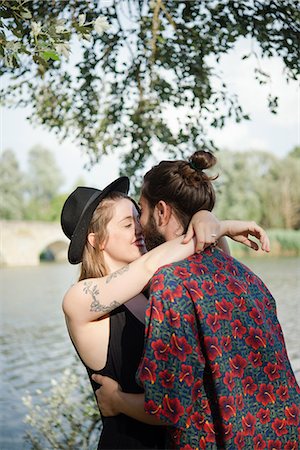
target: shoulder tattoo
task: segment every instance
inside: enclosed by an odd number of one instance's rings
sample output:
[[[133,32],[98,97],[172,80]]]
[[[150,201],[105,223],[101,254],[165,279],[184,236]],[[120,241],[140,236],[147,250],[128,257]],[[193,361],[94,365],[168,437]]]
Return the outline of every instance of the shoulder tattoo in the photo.
[[[92,281],[86,282],[88,281],[85,281],[83,290],[85,294],[90,294],[92,298],[92,301],[90,305],[90,311],[93,312],[102,312],[107,313],[113,310],[119,306],[120,306],[120,303],[116,301],[112,301],[110,304],[106,305],[102,305],[99,300],[98,298],[99,294],[99,291],[96,284],[94,284],[94,286]]]

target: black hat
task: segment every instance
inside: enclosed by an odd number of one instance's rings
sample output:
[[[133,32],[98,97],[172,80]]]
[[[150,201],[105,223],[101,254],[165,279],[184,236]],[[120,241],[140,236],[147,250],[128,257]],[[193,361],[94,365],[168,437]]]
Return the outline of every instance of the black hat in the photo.
[[[61,224],[64,234],[71,240],[68,251],[68,259],[71,264],[77,264],[81,262],[89,225],[93,214],[100,201],[106,197],[111,192],[119,192],[127,194],[129,189],[129,179],[126,177],[120,177],[102,190],[88,187],[77,187],[70,195],[65,202],[61,214]]]

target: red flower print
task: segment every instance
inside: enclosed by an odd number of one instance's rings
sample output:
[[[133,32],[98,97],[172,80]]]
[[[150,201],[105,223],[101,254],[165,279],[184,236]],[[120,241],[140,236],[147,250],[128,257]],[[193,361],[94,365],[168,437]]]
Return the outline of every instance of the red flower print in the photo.
[[[259,419],[262,424],[266,424],[266,423],[270,422],[270,410],[268,409],[264,409],[260,408],[260,409],[256,415],[258,419]]]
[[[239,431],[238,431],[234,440],[234,442],[236,445],[236,449],[238,450],[242,450],[245,446],[245,441],[243,432]]]
[[[211,415],[211,411],[209,403],[207,399],[203,399],[201,403],[202,407],[203,410],[205,414],[210,415]]]
[[[214,424],[207,421],[206,421],[204,425],[204,429],[207,434],[206,437],[206,442],[215,443],[216,441],[216,433],[214,428]]]
[[[199,430],[201,430],[203,428],[205,421],[205,416],[201,414],[197,411],[191,416],[191,419],[193,423],[194,423],[196,428]]]
[[[263,436],[260,434],[259,434],[253,438],[254,450],[264,450],[266,447],[266,443],[263,439]]]
[[[264,371],[268,376],[269,380],[272,381],[278,378],[280,378],[280,376],[278,372],[278,369],[277,364],[273,364],[269,362],[265,368],[264,366]]]
[[[192,399],[194,403],[202,394],[201,389],[201,388],[203,384],[202,380],[197,380],[192,389]]]
[[[222,262],[216,258],[215,257],[212,261],[215,266],[219,269],[223,269],[224,267],[224,266],[223,262]]]
[[[235,304],[241,311],[245,312],[247,309],[245,299],[242,297],[234,297],[233,300]]]
[[[172,327],[179,328],[180,326],[180,314],[173,309],[171,307],[165,314],[171,326]]]
[[[231,274],[235,276],[239,274],[239,273],[236,267],[233,262],[232,263],[231,261],[226,264],[226,271],[230,272]]]
[[[166,394],[163,400],[162,410],[162,414],[166,417],[174,424],[176,424],[184,413],[184,408],[181,404],[178,398],[171,399]]]
[[[184,447],[181,447],[181,450],[194,450],[193,447],[192,448],[189,444],[185,444],[187,445],[184,445]]]
[[[183,283],[186,288],[190,293],[192,298],[199,299],[201,299],[201,301],[204,297],[202,292],[198,284],[195,280],[193,280],[189,282],[188,281],[184,281],[184,283]]]
[[[230,440],[233,436],[232,427],[233,427],[231,423],[227,424],[224,424],[223,427],[223,433],[225,441],[226,441]]]
[[[182,296],[182,287],[179,283],[172,291],[172,294],[173,298],[181,298]]]
[[[238,296],[242,294],[242,293],[246,293],[246,290],[244,286],[235,279],[231,277],[229,277],[229,282],[226,286],[228,291],[233,293]]]
[[[231,324],[232,330],[232,334],[234,338],[239,337],[241,340],[243,337],[243,336],[246,332],[246,328],[242,325],[241,321],[237,319],[238,320],[234,320]]]
[[[248,358],[251,363],[255,368],[261,366],[262,366],[262,356],[260,352],[256,353],[255,353],[251,351]]]
[[[221,413],[222,418],[227,421],[233,416],[236,416],[236,409],[234,403],[234,397],[232,396],[228,397],[224,396],[222,396],[219,398],[219,402]]]
[[[149,414],[151,415],[155,415],[158,417],[159,417],[161,408],[160,404],[159,406],[157,406],[152,399],[147,402],[145,402],[144,407],[145,411]]]
[[[221,326],[219,322],[219,318],[217,313],[213,313],[215,314],[208,314],[206,321],[209,326],[214,333],[219,329],[220,329]]]
[[[242,380],[242,384],[244,389],[244,393],[245,395],[247,394],[252,396],[256,390],[257,388],[257,384],[255,384],[253,379],[251,376],[247,376],[246,378]]]
[[[159,378],[160,376],[162,386],[168,389],[174,388],[173,387],[174,382],[175,378],[175,375],[170,372],[167,369],[159,372]]]
[[[193,369],[192,366],[182,364],[181,367],[181,372],[179,376],[179,381],[182,382],[184,381],[189,387],[194,383],[194,377],[192,373]]]
[[[151,345],[151,346],[154,351],[154,355],[156,360],[161,360],[166,361],[168,360],[169,348],[169,344],[166,344],[160,339],[157,340],[152,342]]]
[[[164,319],[163,306],[161,302],[159,300],[159,302],[153,297],[152,296],[151,301],[150,308],[147,308],[147,310],[146,315],[151,317],[151,319],[155,319],[159,321],[161,324]]]
[[[276,394],[279,396],[280,400],[285,401],[289,399],[289,394],[287,386],[280,385],[280,387],[276,390]]]
[[[185,337],[178,337],[173,333],[171,337],[170,348],[170,353],[175,356],[181,361],[184,362],[186,359],[187,355],[192,353],[192,348],[190,344],[189,345]]]
[[[256,396],[257,401],[263,404],[263,406],[265,406],[269,403],[275,403],[275,396],[273,392],[274,388],[271,384],[267,384],[263,383],[259,388],[259,392]]]
[[[266,343],[261,330],[257,328],[253,328],[251,327],[249,331],[249,335],[246,339],[246,343],[250,346],[256,350],[261,346],[266,347]]]
[[[226,276],[220,273],[221,272],[216,272],[218,273],[213,274],[213,278],[216,284],[217,283],[223,284],[226,279]]]
[[[221,344],[226,352],[231,350],[232,348],[231,340],[230,336],[223,336],[221,340]]]
[[[187,269],[180,267],[176,267],[173,272],[175,277],[177,277],[181,279],[185,279],[190,277],[190,273]]]
[[[207,446],[206,445],[206,440],[204,436],[203,435],[200,439],[199,443],[199,447],[201,450],[205,450]]]
[[[226,372],[225,376],[224,376],[223,380],[229,390],[232,391],[235,386],[235,383],[233,375],[231,372]]]
[[[218,343],[218,339],[215,337],[205,336],[204,338],[204,342],[208,357],[211,361],[214,361],[217,357],[222,355],[222,352],[220,348]]]
[[[245,417],[242,417],[242,424],[245,436],[254,436],[255,430],[256,419],[249,411]]]
[[[187,417],[186,424],[186,428],[189,428],[191,424],[191,413],[193,409],[193,405],[189,405],[191,406],[186,407],[186,413]]]
[[[292,371],[288,371],[287,374],[288,385],[291,387],[293,387],[295,385],[296,381],[294,375],[290,372]]]
[[[151,281],[151,291],[155,292],[164,289],[164,278],[165,278],[163,274],[157,274],[156,276],[155,274]]]
[[[157,364],[153,361],[149,360],[148,358],[144,358],[142,361],[141,368],[139,372],[139,376],[142,383],[146,381],[150,381],[152,385],[154,383],[156,379],[156,374],[155,372],[157,368]]]
[[[276,417],[272,424],[272,427],[278,437],[279,437],[288,433],[288,431],[286,427],[286,420],[284,419],[282,420]]]
[[[281,442],[278,440],[274,441],[276,440],[271,440],[269,441],[268,442],[268,450],[281,450],[282,446]]]
[[[288,425],[296,425],[296,427],[299,423],[299,408],[293,403],[291,407],[286,407],[285,409],[285,413],[287,420],[286,420]]]
[[[239,410],[241,411],[244,407],[244,401],[243,396],[242,394],[238,394],[236,397],[236,405],[238,409]]]
[[[208,273],[208,267],[202,264],[198,264],[192,263],[190,265],[190,269],[192,273],[198,276],[205,275],[203,274]]]
[[[191,314],[184,314],[183,316],[186,322],[187,322],[191,325],[194,325],[195,323],[195,316]]]
[[[196,307],[196,314],[199,320],[203,319],[204,318],[204,314],[203,314],[201,306],[197,304]]]
[[[254,308],[253,307],[249,314],[250,317],[255,321],[257,325],[261,325],[263,323],[263,319],[261,314],[258,309]]]
[[[272,308],[272,304],[269,297],[264,297],[263,299],[265,307],[266,306],[268,310],[271,310]]]
[[[220,378],[221,376],[220,370],[219,368],[219,364],[217,363],[213,363],[215,364],[211,364],[211,372],[214,379]]]
[[[164,289],[162,293],[161,294],[161,298],[167,302],[169,303],[173,303],[174,302],[173,293],[171,289]]]
[[[220,319],[227,320],[231,320],[232,316],[232,311],[234,307],[231,302],[225,301],[227,300],[223,298],[221,302],[216,301],[216,309],[218,310]]]
[[[246,273],[245,277],[249,285],[254,284],[256,280],[253,274],[250,273]]]
[[[247,365],[247,361],[242,356],[238,355],[235,356],[235,357],[229,360],[231,369],[232,369],[233,376],[237,377],[242,378],[244,374],[244,370]]]
[[[285,359],[283,355],[283,353],[279,352],[275,352],[276,362],[277,360],[277,365],[279,370],[283,370],[285,369],[285,365],[284,363]]]
[[[298,450],[299,446],[298,448],[298,443],[295,441],[290,441],[286,443],[284,447],[284,450]]]
[[[201,287],[207,294],[211,296],[216,294],[216,290],[213,282],[209,281],[204,281],[201,286]]]

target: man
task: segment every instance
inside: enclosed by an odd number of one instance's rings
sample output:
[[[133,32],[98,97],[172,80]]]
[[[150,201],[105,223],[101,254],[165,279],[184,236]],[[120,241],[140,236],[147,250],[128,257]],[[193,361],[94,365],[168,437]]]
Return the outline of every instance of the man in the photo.
[[[178,263],[165,266],[158,270],[151,281],[149,305],[147,312],[145,349],[137,376],[144,388],[145,394],[134,395],[121,392],[115,382],[104,377],[96,379],[103,385],[99,390],[99,403],[104,414],[113,415],[122,412],[143,421],[170,425],[167,448],[194,449],[251,449],[297,449],[299,445],[299,410],[300,400],[299,389],[289,362],[280,325],[277,320],[275,301],[262,281],[245,266],[215,247],[210,247],[201,254],[197,254]],[[211,179],[204,171],[215,163],[215,158],[209,152],[196,152],[189,161],[164,161],[150,170],[145,177],[140,201],[141,207],[141,221],[148,249],[185,231],[191,216],[198,208],[212,210],[215,200]]]

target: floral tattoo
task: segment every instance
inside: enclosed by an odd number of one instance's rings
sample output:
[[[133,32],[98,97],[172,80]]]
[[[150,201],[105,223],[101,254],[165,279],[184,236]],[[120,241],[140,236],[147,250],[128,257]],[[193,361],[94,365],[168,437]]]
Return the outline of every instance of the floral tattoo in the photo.
[[[114,272],[110,274],[108,278],[106,279],[106,283],[109,283],[112,279],[117,277],[117,276],[122,274],[129,270],[129,265],[125,266]]]
[[[92,285],[93,281],[88,281],[90,282],[84,282],[84,286],[83,290],[85,294],[89,294],[91,295],[93,300],[92,301],[90,307],[90,311],[93,312],[102,312],[107,313],[120,306],[120,303],[116,301],[112,301],[110,304],[106,305],[101,305],[97,297],[99,295],[99,291],[97,286],[96,284]]]

